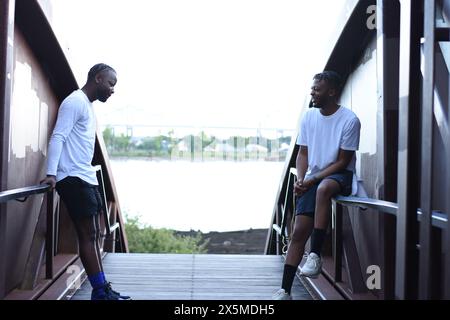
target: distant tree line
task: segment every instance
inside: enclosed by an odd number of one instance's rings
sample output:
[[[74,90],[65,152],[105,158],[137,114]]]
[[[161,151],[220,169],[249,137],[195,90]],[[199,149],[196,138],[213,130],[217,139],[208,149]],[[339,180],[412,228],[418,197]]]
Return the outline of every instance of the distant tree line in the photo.
[[[291,136],[285,136],[275,139],[269,139],[264,137],[252,136],[243,137],[241,136],[232,136],[226,139],[221,139],[217,138],[213,135],[208,135],[203,131],[196,135],[187,135],[181,138],[175,137],[172,130],[166,135],[159,135],[155,136],[138,138],[123,134],[115,135],[112,127],[106,127],[103,132],[103,136],[109,155],[113,157],[141,157],[171,159],[175,160],[180,159],[196,161],[201,160],[228,160],[233,161],[256,160],[262,159],[276,161],[284,161],[291,141]]]

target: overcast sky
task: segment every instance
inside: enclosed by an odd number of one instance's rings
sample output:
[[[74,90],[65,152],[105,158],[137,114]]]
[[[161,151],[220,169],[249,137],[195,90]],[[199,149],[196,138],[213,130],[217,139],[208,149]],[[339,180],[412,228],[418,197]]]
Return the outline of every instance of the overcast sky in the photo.
[[[118,78],[115,95],[105,104],[95,103],[100,125],[113,124],[178,125],[204,127],[263,127],[293,129],[296,125],[314,73],[321,71],[330,49],[330,31],[336,28],[336,16],[344,9],[346,0],[270,0],[159,0],[53,0],[53,24],[61,43],[65,50],[80,86],[84,84],[89,67],[98,62],[108,63],[117,70]]]

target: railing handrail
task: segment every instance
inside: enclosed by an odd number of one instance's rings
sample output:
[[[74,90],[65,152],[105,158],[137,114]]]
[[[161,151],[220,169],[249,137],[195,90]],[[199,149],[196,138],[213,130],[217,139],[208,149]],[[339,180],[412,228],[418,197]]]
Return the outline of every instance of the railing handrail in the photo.
[[[442,211],[432,211],[432,217],[431,215],[432,222],[431,220],[432,226],[440,228],[445,230],[447,227],[447,216],[446,214],[441,212]],[[422,213],[420,209],[417,212],[417,218],[419,222],[421,221],[421,217]]]
[[[363,208],[369,208],[394,215],[396,217],[398,209],[398,204],[394,202],[364,197],[346,196],[339,196],[334,196],[333,200],[342,205]],[[446,229],[446,224],[448,220],[447,215],[439,211],[432,211],[432,225],[442,229]],[[417,211],[417,218],[420,222],[422,212],[421,212],[420,207]],[[290,168],[290,174],[297,175],[297,171],[296,168]]]
[[[39,185],[29,186],[27,187],[19,188],[3,191],[0,192],[0,203],[9,202],[7,201],[13,200],[17,200],[22,198],[26,198],[25,199],[31,195],[38,194],[42,194],[48,192],[50,189],[50,185],[46,184],[41,184]]]
[[[369,198],[353,197],[339,196],[335,196],[334,200],[341,205],[357,207],[365,207],[374,209],[383,212],[391,214],[395,216],[397,215],[398,205],[397,203],[381,200]],[[432,211],[432,225],[442,229],[446,229],[447,218],[446,214],[440,211]],[[419,208],[417,211],[417,220],[420,221],[422,213]]]
[[[39,194],[46,194],[46,203],[43,203],[43,206],[46,206],[46,229],[47,231],[45,235],[45,271],[46,279],[53,279],[54,275],[54,266],[53,262],[54,248],[54,203],[53,198],[54,192],[50,192],[52,187],[48,184],[41,184],[39,185],[30,186],[3,191],[0,192],[0,203],[5,203],[12,200],[16,200],[22,202],[26,201],[29,196]]]
[[[343,205],[350,206],[361,207],[365,207],[374,209],[391,214],[396,215],[398,210],[398,204],[393,202],[386,201],[377,199],[363,197],[347,196],[335,196],[333,199],[337,202]]]

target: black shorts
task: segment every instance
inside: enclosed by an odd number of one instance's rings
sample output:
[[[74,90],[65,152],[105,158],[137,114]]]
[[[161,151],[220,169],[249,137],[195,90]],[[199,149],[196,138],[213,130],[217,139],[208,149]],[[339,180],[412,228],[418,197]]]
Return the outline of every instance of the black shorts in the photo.
[[[317,189],[321,181],[320,181],[314,185],[305,193],[296,199],[296,215],[304,215],[314,217],[315,208],[316,200],[316,195]],[[323,179],[330,179],[334,180],[338,182],[341,188],[339,194],[346,196],[350,195],[352,190],[353,172],[348,170],[342,170]]]
[[[72,218],[93,216],[99,213],[102,209],[103,202],[99,191],[98,186],[89,184],[78,177],[69,176],[56,183],[56,190],[66,206]]]

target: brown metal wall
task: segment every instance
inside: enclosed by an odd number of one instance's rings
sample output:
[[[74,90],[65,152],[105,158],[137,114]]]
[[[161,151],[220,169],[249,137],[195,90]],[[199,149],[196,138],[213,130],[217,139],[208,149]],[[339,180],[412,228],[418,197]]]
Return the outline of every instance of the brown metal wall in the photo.
[[[377,72],[376,74],[377,60],[376,39],[374,38],[370,43],[359,60],[354,67],[348,78],[341,97],[341,104],[349,108],[355,112],[361,121],[361,130],[360,147],[357,153],[357,175],[370,198],[378,198],[379,182],[379,177],[381,174],[378,167],[377,140],[377,132],[380,128],[377,127]],[[370,209],[363,211],[353,208],[348,208],[351,222],[362,274],[365,281],[367,267],[370,265],[380,265],[379,254],[380,250],[379,246],[381,242],[379,236],[378,216]]]
[[[35,185],[45,176],[45,161],[48,138],[52,128],[48,125],[54,123],[57,110],[58,103],[40,66],[33,53],[25,41],[21,32],[16,27],[14,37],[14,55],[13,90],[11,104],[10,124],[11,128],[11,140],[9,153],[7,189],[19,188],[24,186]],[[7,249],[6,254],[7,267],[5,272],[8,276],[6,282],[7,292],[19,284],[22,279],[24,267],[27,259],[43,198],[43,194],[29,198],[25,203],[13,201],[7,203],[8,222],[6,236]]]
[[[449,189],[446,190],[448,173],[450,169],[448,156],[445,151],[448,147],[450,98],[450,42],[441,42],[436,46],[435,61],[435,91],[434,106],[433,129],[432,183],[431,202],[432,210],[447,212],[447,220],[449,216],[447,205]],[[445,279],[445,250],[450,250],[450,244],[446,240],[446,234],[437,228],[433,228],[431,237],[432,245],[439,250],[434,251],[432,270],[430,271],[432,275],[431,286],[431,298],[445,297],[444,286],[442,279]],[[437,20],[441,22],[445,27],[450,27],[450,0],[443,0],[443,10],[437,12]]]
[[[0,174],[2,191],[36,185],[45,175],[46,157],[48,141],[55,122],[59,105],[64,98],[78,87],[70,67],[50,25],[51,9],[47,0],[6,0],[0,2],[0,97],[1,107],[0,118],[2,125],[0,130],[1,140],[1,167]],[[54,282],[77,257],[77,243],[72,224],[63,206],[59,207],[57,197],[46,214],[54,215],[53,229],[45,230],[46,205],[42,205],[44,197],[40,195],[32,195],[24,202],[10,201],[0,206],[0,299],[36,299],[50,283]],[[101,164],[104,173],[108,204],[110,211],[109,222],[113,224],[118,221],[120,227],[108,239],[108,244],[103,248],[107,251],[128,252],[121,214],[105,148],[102,141],[97,141],[94,164]],[[39,274],[40,261],[48,261],[46,278]],[[53,251],[44,257],[40,251],[44,240]],[[21,283],[27,290],[18,290]],[[39,216],[42,223],[36,228]],[[66,289],[58,287],[59,294]],[[41,236],[47,232],[47,240]],[[29,251],[33,247],[32,255]]]
[[[450,23],[450,0],[436,1],[377,0],[377,38],[360,23],[367,17],[365,9],[374,2],[360,1],[342,33],[325,69],[336,70],[345,76],[346,84],[340,102],[357,113],[362,123],[360,149],[358,155],[357,171],[369,198],[394,202],[398,207],[395,216],[376,211],[351,208],[344,209],[343,220],[350,211],[351,229],[337,231],[339,222],[335,222],[333,238],[336,244],[332,263],[324,264],[324,275],[345,296],[350,299],[367,298],[365,282],[367,265],[378,265],[381,270],[381,289],[374,292],[380,299],[437,299],[450,297],[450,233],[444,230],[438,216],[443,213],[447,216],[446,228],[450,231],[449,213],[450,159],[450,42],[447,34]],[[351,258],[342,260],[344,272],[341,279],[341,239],[344,243],[344,256],[351,252]],[[362,283],[356,291],[348,285]],[[289,164],[294,167],[294,151]],[[441,42],[435,46],[435,39],[438,35]],[[268,252],[275,253],[273,244]],[[436,34],[435,27],[442,28]]]
[[[437,46],[435,75],[436,79],[436,90],[435,107],[443,111],[439,113],[442,116],[433,122],[434,130],[433,134],[435,139],[433,149],[433,168],[446,168],[448,163],[445,153],[445,144],[449,141],[445,141],[444,134],[447,129],[446,117],[448,120],[448,113],[450,109],[450,42],[442,42]],[[434,186],[433,201],[433,209],[438,210],[445,211],[445,203],[448,196],[444,192],[440,192],[440,186],[445,186],[445,175],[439,170],[434,170],[433,177]],[[450,27],[450,0],[444,0],[444,13],[443,17],[445,26]]]
[[[76,88],[74,78],[52,37],[52,33],[45,29],[45,21],[37,2],[20,0],[2,1],[1,20],[2,28],[1,41],[1,74],[0,81],[2,86],[0,91],[2,127],[1,136],[2,151],[1,190],[8,190],[37,184],[45,175],[46,156],[48,142],[56,117],[58,105],[64,96]],[[0,206],[0,253],[2,258],[0,262],[0,299],[18,287],[24,279],[25,266],[29,258],[30,250],[43,200],[43,195],[36,195],[28,198],[25,202],[10,201]],[[69,234],[73,228],[62,210],[57,217],[58,221],[66,226],[63,230]],[[76,252],[76,241],[72,236],[70,246],[64,240],[64,253]],[[60,233],[58,244],[64,236]],[[60,252],[56,246],[55,253]],[[36,257],[36,252],[32,255]]]
[[[0,187],[2,191],[6,188],[7,180],[7,166],[8,160],[6,156],[9,146],[9,111],[11,87],[11,79],[13,43],[14,14],[14,1],[6,0],[0,2]],[[7,248],[5,238],[6,240],[7,221],[6,208],[6,204],[0,204],[0,257],[5,257]],[[0,299],[3,298],[6,292],[5,284],[6,280],[6,259],[1,258],[0,261]]]
[[[433,192],[433,209],[443,211],[445,211],[445,202],[448,196],[443,192],[441,192],[441,187],[445,185],[445,176],[440,169],[447,167],[448,161],[444,152],[441,151],[445,150],[445,143],[449,142],[444,140],[445,138],[442,133],[447,130],[446,123],[443,118],[438,121],[435,118],[433,125],[433,134],[434,138],[433,153],[433,168],[439,168],[439,170],[433,170],[433,185],[435,192]],[[436,82],[437,88],[436,93],[435,106],[442,110],[442,117],[448,117],[449,103],[449,71],[444,61],[442,53],[440,51],[436,56]]]
[[[397,157],[391,157],[392,151],[398,152],[398,104],[398,89],[392,86],[397,74],[393,70],[398,70],[398,61],[396,57],[399,39],[397,33],[398,27],[385,22],[382,33],[384,40],[374,39],[366,48],[362,58],[351,69],[341,100],[342,104],[352,109],[360,117],[362,125],[360,150],[357,154],[359,158],[357,170],[369,197],[397,202],[397,197],[393,189],[397,184],[397,180],[391,177],[397,175]],[[432,195],[431,210],[446,212],[448,197],[447,180],[449,167],[448,156],[445,151],[448,147],[450,96],[450,44],[442,41],[436,48],[435,89],[432,156],[422,155],[422,159],[432,159]],[[392,267],[394,259],[385,260],[395,253],[393,242],[390,247],[386,239],[393,239],[396,233],[391,222],[388,226],[380,218],[384,216],[370,210],[362,212],[357,209],[349,208],[350,216],[361,269],[364,277],[367,266],[374,264],[380,266],[383,276],[390,273],[383,285],[393,288]],[[431,258],[431,276],[428,280],[431,284],[431,298],[442,298],[444,293],[443,282],[445,270],[444,255],[449,244],[444,232],[434,227],[431,240],[433,248],[441,251],[433,251]],[[417,263],[411,260],[407,267],[411,275],[405,279],[409,282],[405,286],[407,295],[398,298],[411,298],[417,296],[417,279],[425,276],[421,273],[417,274]],[[446,27],[450,26],[450,0],[444,0],[444,15],[437,12],[438,23]],[[410,182],[420,186],[420,171],[426,163],[420,163],[418,169],[409,173]],[[420,159],[421,155],[417,148],[420,144],[420,136],[411,142],[414,147],[408,148],[415,160]],[[393,298],[390,291],[386,297],[384,289],[376,293],[381,298]],[[415,104],[419,103],[418,94],[419,90],[412,90],[417,96],[412,97]],[[410,117],[420,119],[422,113],[414,111]],[[397,12],[391,1],[388,5],[391,14]],[[408,245],[415,248],[413,237],[408,240],[400,237],[404,241],[409,241]],[[406,189],[400,183],[398,193],[405,193]],[[412,133],[417,135],[418,131],[412,125],[410,129]],[[384,46],[384,51],[377,52],[380,46]],[[411,85],[418,87],[420,83],[416,81]],[[415,226],[415,218],[410,222]],[[389,161],[396,162],[394,167]],[[422,55],[422,64],[426,62]],[[385,69],[390,64],[391,70]],[[398,168],[403,168],[401,162]],[[388,15],[382,19],[389,19]],[[383,269],[387,266],[390,270]]]

